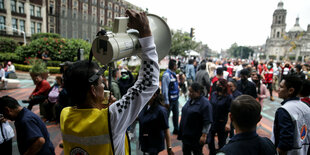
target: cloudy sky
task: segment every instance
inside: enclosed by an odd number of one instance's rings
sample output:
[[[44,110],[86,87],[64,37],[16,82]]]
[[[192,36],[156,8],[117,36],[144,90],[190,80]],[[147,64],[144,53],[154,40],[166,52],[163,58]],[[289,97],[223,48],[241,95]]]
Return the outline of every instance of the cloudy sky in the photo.
[[[272,21],[272,16],[274,11],[277,7],[277,5],[280,0],[126,0],[144,9],[148,7],[149,13],[157,14],[157,15],[166,17],[168,20],[168,24],[170,28],[175,30],[177,29],[189,32],[191,27],[195,28],[196,41],[201,41],[206,44],[212,49],[218,51],[229,48],[235,42],[239,45],[247,46],[248,45],[263,45],[270,34],[270,29]],[[287,24],[286,28],[287,32],[295,24],[295,20],[298,15],[300,18],[300,26],[305,30],[307,29],[307,25],[310,24],[310,0],[283,0],[285,9],[287,10],[286,24]]]

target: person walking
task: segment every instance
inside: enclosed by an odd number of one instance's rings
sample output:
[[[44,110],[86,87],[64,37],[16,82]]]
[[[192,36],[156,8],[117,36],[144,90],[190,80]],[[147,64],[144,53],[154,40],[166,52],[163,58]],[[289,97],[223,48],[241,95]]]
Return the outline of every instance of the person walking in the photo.
[[[203,94],[203,87],[199,84],[194,82],[189,88],[189,96],[190,98],[182,108],[182,113],[180,125],[180,131],[177,139],[182,141],[182,149],[184,155],[191,155],[192,152],[195,155],[202,155],[202,148],[205,143],[213,121],[212,111],[212,107],[207,98]]]
[[[169,105],[169,111],[168,116],[170,115],[170,111],[172,111],[173,115],[172,119],[173,121],[174,131],[173,129],[173,134],[178,134],[179,129],[178,125],[179,117],[179,100],[178,102],[179,97],[179,93],[178,82],[175,71],[176,71],[177,67],[176,61],[172,59],[169,61],[168,68],[164,73],[162,79],[162,93],[164,97],[165,104],[168,105]]]
[[[138,118],[139,122],[139,142],[141,146],[141,150],[146,154],[151,155],[156,155],[165,148],[165,141],[163,140],[166,140],[166,147],[168,155],[173,155],[173,154],[170,135],[168,124],[168,112],[165,106],[164,107],[163,99],[162,95],[160,93],[160,89],[158,89],[151,99],[150,99],[148,103],[143,109],[140,113]]]
[[[231,97],[229,88],[226,80],[224,79],[219,79],[216,83],[216,91],[213,92],[211,96],[211,100],[210,100],[213,110],[213,121],[210,134],[209,135],[209,143],[210,155],[214,155],[216,152],[214,139],[216,134],[217,134],[218,138],[218,144],[220,150],[224,145],[225,145],[228,134],[230,130],[230,125],[231,123],[229,117],[228,119],[228,114],[230,111],[230,106],[232,101],[232,97]]]

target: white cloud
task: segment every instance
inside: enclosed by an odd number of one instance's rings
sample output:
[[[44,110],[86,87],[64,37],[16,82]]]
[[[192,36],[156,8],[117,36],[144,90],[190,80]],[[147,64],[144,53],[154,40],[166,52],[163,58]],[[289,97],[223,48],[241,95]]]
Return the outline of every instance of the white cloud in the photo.
[[[198,40],[209,45],[209,47],[215,50],[226,49],[235,42],[239,45],[263,45],[270,34],[270,29],[272,21],[272,16],[274,11],[277,7],[279,0],[200,0],[190,0],[192,1],[184,0],[127,0],[133,4],[141,7],[144,9],[148,8],[149,12],[162,16],[167,17],[169,25],[171,29],[180,29],[189,32],[191,27],[195,27],[195,32],[196,40]],[[287,25],[287,31],[292,28],[295,22],[295,17],[300,16],[300,26],[306,30],[309,23],[310,25],[310,0],[284,0],[284,7],[287,11],[286,23]]]

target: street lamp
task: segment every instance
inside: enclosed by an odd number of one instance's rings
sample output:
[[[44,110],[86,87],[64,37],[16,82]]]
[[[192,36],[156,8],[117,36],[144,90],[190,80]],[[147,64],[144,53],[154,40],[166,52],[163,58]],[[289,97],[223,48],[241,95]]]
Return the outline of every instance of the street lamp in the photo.
[[[24,43],[26,46],[26,36],[25,31],[20,30],[12,27],[7,26],[3,24],[0,25],[0,26],[4,26],[6,28],[12,28],[10,29],[15,30],[19,32],[23,33],[24,39]]]

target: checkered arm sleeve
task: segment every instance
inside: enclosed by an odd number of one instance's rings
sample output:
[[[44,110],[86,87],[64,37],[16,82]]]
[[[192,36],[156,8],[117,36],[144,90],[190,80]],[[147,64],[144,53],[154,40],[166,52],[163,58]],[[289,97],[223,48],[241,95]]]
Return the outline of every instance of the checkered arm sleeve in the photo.
[[[155,46],[153,36],[140,39],[139,40],[142,47],[142,58],[140,70],[138,79],[134,85],[127,92],[122,98],[114,103],[109,107],[111,126],[112,132],[114,132],[113,135],[117,135],[126,131],[126,130],[133,122],[138,116],[138,115],[143,108],[153,95],[159,86],[159,72],[158,57]]]

